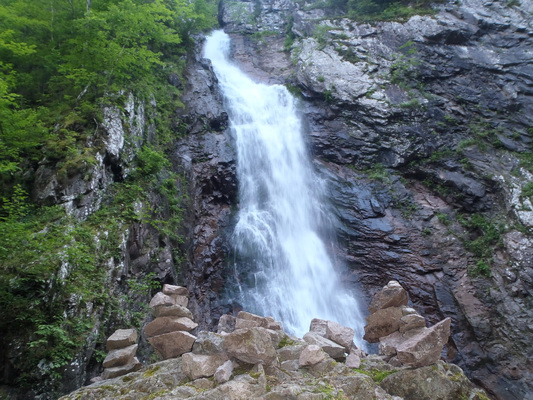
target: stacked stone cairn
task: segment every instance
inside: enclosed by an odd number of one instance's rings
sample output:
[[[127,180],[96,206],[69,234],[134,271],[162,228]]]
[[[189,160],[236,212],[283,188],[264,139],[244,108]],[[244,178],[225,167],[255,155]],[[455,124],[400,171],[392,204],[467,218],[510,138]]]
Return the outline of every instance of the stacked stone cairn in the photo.
[[[133,329],[118,329],[107,339],[106,346],[109,352],[103,362],[104,370],[101,379],[108,379],[124,375],[131,372],[139,370],[142,366],[138,359],[135,356],[137,349],[137,332]]]
[[[408,295],[405,289],[396,281],[391,281],[382,288],[373,298],[369,308],[370,314],[367,319],[364,339],[371,343],[379,343],[379,353],[391,364],[396,366],[421,367],[435,364],[440,358],[444,346],[447,342],[450,335],[451,319],[447,318],[427,329],[425,319],[412,308],[408,307]]]
[[[150,305],[155,319],[144,327],[144,332],[149,342],[162,359],[166,359],[175,358],[185,353],[190,352],[194,343],[197,338],[189,332],[193,330],[198,326],[192,319],[193,317],[191,311],[187,308],[189,291],[184,287],[166,284],[163,287],[162,292],[158,292],[151,300]]]

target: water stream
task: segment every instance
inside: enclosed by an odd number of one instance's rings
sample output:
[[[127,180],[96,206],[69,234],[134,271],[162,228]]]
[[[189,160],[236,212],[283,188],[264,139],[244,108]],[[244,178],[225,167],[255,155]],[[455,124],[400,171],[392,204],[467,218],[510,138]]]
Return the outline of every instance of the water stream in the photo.
[[[325,186],[315,173],[304,141],[302,123],[297,111],[295,100],[284,86],[259,84],[254,82],[229,60],[229,38],[223,31],[216,31],[208,37],[203,55],[211,61],[224,96],[237,149],[237,169],[240,199],[238,217],[233,236],[236,255],[234,281],[237,293],[233,293],[245,310],[266,316],[271,316],[282,322],[285,330],[299,337],[307,333],[312,317],[332,320],[356,330],[356,344],[362,345],[361,333],[364,321],[354,294],[342,286],[322,233],[328,230],[327,223],[330,218],[324,210]]]

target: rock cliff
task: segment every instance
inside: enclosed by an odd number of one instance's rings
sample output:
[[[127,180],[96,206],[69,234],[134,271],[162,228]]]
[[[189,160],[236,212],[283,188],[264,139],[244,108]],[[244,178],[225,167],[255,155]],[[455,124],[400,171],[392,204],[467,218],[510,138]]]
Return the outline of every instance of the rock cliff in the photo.
[[[232,35],[232,54],[241,67],[259,81],[287,84],[299,99],[316,170],[329,181],[330,206],[336,217],[336,257],[343,266],[342,279],[369,299],[391,279],[409,289],[409,306],[413,306],[432,324],[450,317],[452,329],[445,360],[458,364],[468,377],[498,399],[528,399],[533,390],[531,359],[532,355],[533,219],[533,161],[531,150],[533,119],[532,2],[464,0],[439,6],[436,15],[414,17],[402,22],[359,23],[343,18],[333,9],[307,1],[267,0],[261,1],[223,1],[220,10],[221,25]],[[183,176],[184,220],[180,233],[184,243],[176,243],[143,220],[119,226],[118,243],[102,262],[108,299],[87,310],[71,298],[65,307],[69,315],[87,313],[94,323],[83,350],[64,370],[61,393],[81,386],[100,371],[94,351],[99,337],[118,328],[119,311],[142,313],[147,294],[135,293],[126,283],[152,272],[159,283],[182,283],[192,291],[189,306],[200,329],[214,329],[223,315],[239,311],[239,305],[231,302],[229,270],[232,253],[230,238],[238,203],[234,147],[223,102],[210,64],[201,58],[202,38],[188,59],[184,80],[170,80],[182,89],[184,108],[177,111],[172,132],[181,134],[173,147],[173,168]],[[42,204],[60,204],[81,221],[102,207],[102,199],[114,182],[122,182],[131,172],[133,158],[143,143],[149,143],[155,135],[148,116],[156,107],[128,97],[123,108],[108,107],[88,147],[98,148],[94,163],[66,177],[43,160],[36,173],[35,199]],[[212,382],[200,379],[192,385],[178,385],[186,381],[180,360],[167,360],[125,378],[117,378],[112,392],[107,383],[98,383],[91,398],[116,398],[133,383],[141,391],[148,387],[157,391],[201,396],[202,391],[214,389]],[[337,387],[359,387],[376,394],[375,382],[327,362],[318,388],[316,379],[300,377],[307,392],[336,395]],[[266,395],[269,373],[243,370],[226,390]],[[401,372],[403,381],[424,382],[429,378],[441,379],[443,389],[460,371],[440,363],[436,366]],[[3,381],[12,381],[23,358],[18,339],[8,343],[1,359]],[[395,395],[420,399],[432,390],[416,384]],[[291,398],[300,389],[285,381],[270,398]],[[139,342],[139,360],[146,362],[151,355],[144,337]],[[54,393],[45,386],[25,398],[53,398]],[[398,373],[384,380],[382,388],[397,386]],[[160,196],[150,192],[151,205],[160,205]],[[326,357],[316,351],[310,357]]]
[[[411,301],[432,323],[449,316],[453,323],[447,359],[458,363],[473,380],[481,384],[497,398],[524,399],[531,391],[531,370],[527,360],[531,357],[531,292],[533,276],[531,242],[532,215],[530,194],[532,117],[531,4],[513,5],[467,0],[457,4],[442,5],[434,16],[416,16],[404,22],[359,23],[332,15],[332,11],[306,2],[278,1],[251,2],[225,1],[221,9],[222,26],[233,36],[233,55],[243,69],[260,81],[288,84],[299,97],[317,170],[330,181],[331,208],[337,216],[338,257],[344,264],[343,279],[370,295],[392,278],[408,286]],[[200,63],[190,71],[189,90],[189,115],[201,116],[205,134],[187,137],[177,152],[190,155],[189,172],[196,177],[193,195],[195,236],[191,240],[189,281],[203,328],[213,326],[221,314],[232,307],[220,300],[224,286],[225,259],[231,254],[231,246],[224,240],[231,226],[231,211],[235,201],[234,156],[225,126],[225,115],[216,101],[215,83],[208,65]]]

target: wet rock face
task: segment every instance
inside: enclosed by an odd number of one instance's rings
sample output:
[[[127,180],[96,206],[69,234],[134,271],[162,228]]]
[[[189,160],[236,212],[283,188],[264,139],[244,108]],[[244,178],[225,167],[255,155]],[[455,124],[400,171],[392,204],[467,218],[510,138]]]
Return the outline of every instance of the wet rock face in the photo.
[[[531,350],[529,322],[533,316],[526,298],[533,293],[531,237],[524,228],[533,226],[533,206],[521,189],[533,178],[520,159],[531,150],[533,68],[529,50],[533,45],[530,3],[509,7],[499,3],[465,0],[459,5],[446,4],[435,17],[413,17],[409,21],[360,24],[345,19],[327,20],[329,11],[292,2],[286,9],[293,24],[286,23],[296,38],[289,53],[281,53],[282,34],[264,37],[264,32],[279,32],[279,23],[265,24],[274,12],[265,7],[256,13],[257,31],[235,14],[222,14],[222,22],[232,35],[234,57],[249,74],[266,83],[284,81],[299,88],[311,147],[318,170],[327,178],[339,242],[335,251],[346,267],[343,278],[370,296],[393,278],[409,289],[409,298],[431,325],[446,317],[452,318],[452,335],[448,344],[448,359],[459,363],[470,375],[500,398],[522,398],[532,390],[531,371],[523,367]],[[485,245],[492,260],[490,278],[470,273],[481,261],[472,250],[472,242],[488,232],[463,223],[478,214],[494,226],[505,221],[508,227],[497,241]],[[314,34],[317,24],[328,25],[323,38]],[[263,41],[257,42],[257,32],[263,31]]]
[[[235,156],[233,142],[228,127],[228,117],[223,107],[223,100],[218,90],[216,78],[208,61],[203,60],[199,51],[191,59],[187,69],[183,100],[187,107],[178,115],[188,126],[187,134],[177,143],[175,154],[176,162],[188,182],[189,200],[185,224],[185,231],[188,235],[184,246],[187,250],[186,270],[182,272],[186,284],[192,291],[189,307],[195,316],[201,329],[211,328],[216,324],[218,317],[226,311],[221,309],[220,302],[224,281],[222,277],[229,244],[228,239],[232,207],[236,202],[237,187],[235,173]]]

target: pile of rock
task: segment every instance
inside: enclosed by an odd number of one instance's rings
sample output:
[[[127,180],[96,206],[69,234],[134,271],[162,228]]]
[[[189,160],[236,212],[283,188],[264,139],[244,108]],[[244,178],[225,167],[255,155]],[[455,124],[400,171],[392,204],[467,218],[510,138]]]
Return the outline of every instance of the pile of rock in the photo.
[[[249,365],[256,365],[259,374],[261,369],[279,365],[283,371],[296,371],[303,367],[311,367],[329,360],[346,360],[350,367],[359,367],[360,357],[365,354],[353,344],[354,330],[331,321],[314,319],[311,324],[311,330],[305,335],[303,340],[290,337],[281,330],[281,324],[270,317],[263,317],[242,311],[237,316],[225,315],[221,317],[218,327],[218,333],[210,332],[200,332],[191,352],[182,356],[182,368],[186,375],[192,380],[214,376],[214,381],[219,384],[229,380],[236,366]]]
[[[289,336],[272,317],[263,317],[242,311],[237,316],[225,315],[220,318],[217,332],[201,331],[195,337],[188,332],[196,326],[187,307],[188,291],[183,287],[166,285],[150,302],[156,318],[144,329],[150,341],[163,358],[173,358],[148,366],[146,370],[131,373],[127,379],[121,378],[96,383],[66,396],[63,400],[128,400],[134,398],[148,398],[156,400],[194,398],[200,400],[218,399],[237,400],[249,400],[343,398],[389,400],[454,400],[464,398],[475,400],[487,400],[486,394],[467,379],[459,367],[438,360],[442,348],[449,334],[449,319],[427,329],[424,319],[408,306],[407,292],[393,280],[375,296],[370,306],[371,313],[365,331],[367,340],[380,343],[380,355],[367,355],[353,344],[354,330],[332,321],[313,319],[308,333],[301,339]],[[130,338],[118,346],[118,332],[107,341],[109,349],[127,348],[135,344],[136,338],[130,330],[131,336],[121,332],[120,336]],[[105,377],[117,376],[108,372]]]
[[[124,375],[131,372],[139,370],[142,366],[141,364],[135,355],[137,350],[137,332],[133,329],[118,329],[107,339],[106,346],[109,352],[104,361],[103,362],[104,370],[101,379],[108,379]]]
[[[151,300],[150,305],[155,319],[144,327],[144,333],[153,347],[162,359],[174,358],[191,351],[196,338],[190,331],[194,330],[198,325],[192,319],[193,317],[191,311],[187,308],[189,292],[185,287],[166,284],[163,287],[162,292],[158,292]]]
[[[435,364],[440,358],[442,350],[450,335],[451,321],[449,317],[427,329],[425,319],[412,308],[407,307],[408,295],[404,288],[396,281],[391,281],[374,296],[369,307],[371,314],[367,319],[364,339],[371,343],[379,343],[379,350],[380,354],[387,357],[390,364],[400,366],[421,367]]]

